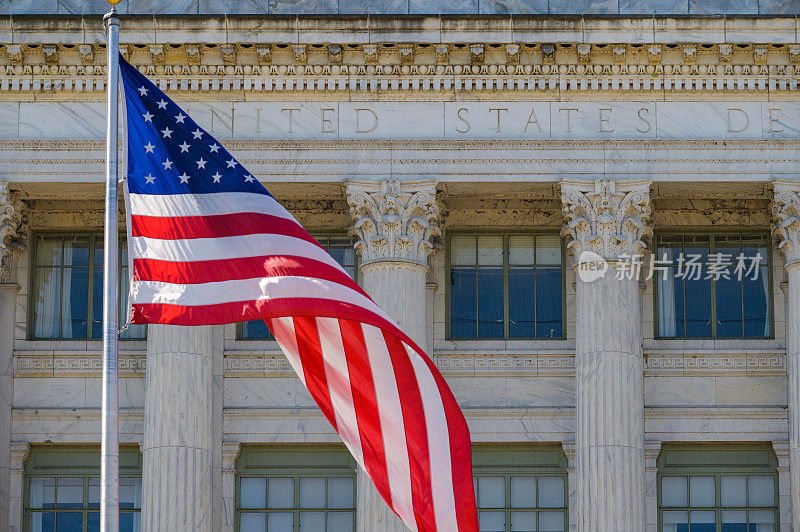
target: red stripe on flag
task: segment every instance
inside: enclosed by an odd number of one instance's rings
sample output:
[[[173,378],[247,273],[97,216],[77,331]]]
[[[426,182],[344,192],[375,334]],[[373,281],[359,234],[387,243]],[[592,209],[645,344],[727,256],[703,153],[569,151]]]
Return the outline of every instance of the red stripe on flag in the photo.
[[[306,385],[313,398],[335,430],[338,430],[325,371],[319,335],[315,319],[307,317],[298,316],[293,319],[300,359],[302,363]]]
[[[399,396],[403,414],[411,474],[411,486],[413,506],[419,532],[436,531],[436,527],[432,491],[427,429],[422,399],[412,364],[399,338],[384,331],[383,335],[386,342],[397,382]]]
[[[196,284],[234,280],[281,276],[299,276],[312,277],[337,283],[357,291],[363,295],[369,297],[357,283],[345,272],[333,266],[310,258],[288,255],[261,256],[189,262],[179,262],[156,259],[133,259],[133,281],[154,281],[178,284]]]
[[[216,238],[260,234],[275,234],[296,237],[318,245],[317,241],[293,220],[261,213],[243,212],[239,213],[202,216],[184,216],[168,217],[137,215],[131,215],[131,232],[133,237],[144,237],[171,240],[177,239]]]
[[[393,507],[390,490],[384,445],[374,381],[361,323],[356,321],[338,319],[348,366],[354,406],[357,419],[365,468],[378,491],[390,507]]]

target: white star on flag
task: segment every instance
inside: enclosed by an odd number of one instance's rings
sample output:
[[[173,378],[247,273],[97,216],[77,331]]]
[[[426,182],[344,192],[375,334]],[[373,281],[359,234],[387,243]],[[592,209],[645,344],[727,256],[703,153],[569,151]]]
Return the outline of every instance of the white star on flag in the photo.
[[[188,183],[190,176],[188,175],[184,172],[184,173],[178,176],[180,180],[181,183],[184,184]]]
[[[197,161],[198,169],[205,169],[205,166],[206,162],[202,157]]]
[[[153,153],[154,147],[156,147],[149,142],[147,142],[149,143],[143,146],[146,151],[146,153]]]
[[[238,163],[232,158],[231,160],[227,161],[227,167],[230,168],[235,168],[235,167]]]
[[[190,145],[184,141],[183,143],[178,146],[181,148],[181,153],[188,152]]]
[[[163,163],[163,165],[165,170],[170,169],[173,163],[173,162],[168,159]]]
[[[202,137],[203,133],[199,128],[195,131],[191,133],[194,135],[194,139],[199,139]]]
[[[249,182],[247,183],[254,181],[254,177],[252,175],[248,174],[244,176],[245,180],[245,182]]]
[[[148,92],[148,90],[146,87],[142,86],[138,88],[138,90],[141,96],[146,96]]]
[[[212,174],[213,182],[215,183],[219,183],[222,176],[218,173],[220,172],[216,172],[213,176]]]
[[[178,113],[180,114],[176,115],[175,119],[177,123],[184,123],[184,119],[187,118],[182,113]]]
[[[164,138],[171,138],[172,129],[171,131],[167,126],[163,131],[162,129],[162,134]]]
[[[220,147],[217,143],[215,143],[209,146],[209,150],[214,153],[219,152],[217,151],[221,148]]]
[[[146,111],[146,113],[142,115],[144,118],[145,122],[152,122],[152,119],[154,115],[150,114],[149,111]]]
[[[158,107],[163,110],[164,109],[166,108],[167,104],[167,103],[163,98],[158,102],[157,103]]]
[[[153,176],[150,174],[148,174],[145,178],[147,184],[152,184],[154,181],[155,180],[155,176]]]

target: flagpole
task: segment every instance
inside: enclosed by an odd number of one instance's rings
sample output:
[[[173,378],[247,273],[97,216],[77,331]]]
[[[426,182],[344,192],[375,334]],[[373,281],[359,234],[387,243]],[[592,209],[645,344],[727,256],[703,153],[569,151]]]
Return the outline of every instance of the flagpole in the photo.
[[[100,504],[101,532],[119,532],[119,505],[118,494],[119,472],[118,409],[117,385],[118,381],[118,304],[117,300],[118,284],[118,100],[119,66],[119,20],[114,6],[118,1],[108,0],[112,5],[112,10],[103,17],[107,30],[108,80],[106,150],[106,177],[104,241],[103,353],[101,462],[101,487]]]

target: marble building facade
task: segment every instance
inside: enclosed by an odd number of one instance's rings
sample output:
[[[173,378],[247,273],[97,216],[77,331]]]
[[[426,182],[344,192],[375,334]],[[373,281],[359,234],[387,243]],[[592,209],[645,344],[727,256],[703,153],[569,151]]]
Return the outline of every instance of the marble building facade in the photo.
[[[200,17],[126,15],[121,24],[122,53],[228,148],[347,267],[370,295],[433,357],[464,411],[474,441],[478,500],[484,530],[741,530],[800,530],[800,23],[795,15],[766,17],[759,2],[749,16],[699,17],[493,17],[467,12],[452,17],[325,17],[219,16],[203,10]],[[0,16],[0,524],[2,530],[92,530],[100,419],[101,346],[92,316],[103,205],[105,50],[99,17],[58,17],[31,9],[36,16]],[[120,429],[129,527],[144,530],[324,530],[402,530],[363,475],[343,454],[334,434],[275,343],[254,324],[187,328],[160,326],[127,329],[120,343]],[[586,283],[575,272],[576,255],[592,250],[618,272],[627,256],[642,253],[646,270],[658,249],[764,249],[763,285],[740,289],[737,333],[727,326],[723,282],[686,288],[673,308],[678,287],[610,275]],[[301,502],[322,477],[322,503]],[[703,311],[691,330],[689,302]],[[531,302],[517,293],[533,286]],[[281,504],[272,494],[295,494]]]

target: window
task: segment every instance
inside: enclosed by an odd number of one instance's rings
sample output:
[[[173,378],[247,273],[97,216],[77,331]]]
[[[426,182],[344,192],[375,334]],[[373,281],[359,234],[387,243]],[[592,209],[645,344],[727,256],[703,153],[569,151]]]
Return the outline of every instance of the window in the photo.
[[[555,235],[511,234],[459,234],[449,238],[450,283],[449,288],[449,337],[455,339],[488,338],[563,338],[563,252],[561,238]]]
[[[777,461],[769,445],[740,446],[732,445],[722,445],[674,446],[666,444],[658,460],[659,476],[658,482],[659,512],[660,531],[665,532],[772,532],[778,530]]]
[[[103,271],[103,234],[38,235],[34,239],[31,298],[30,303],[30,337],[34,339],[98,339],[102,337]],[[119,248],[119,319],[121,325],[126,323],[127,319],[129,281],[127,249],[125,240],[121,240]],[[122,339],[140,339],[145,337],[146,325],[131,325],[118,336]]]
[[[765,338],[772,336],[771,273],[768,235],[763,234],[714,234],[710,235],[660,235],[654,264],[657,299],[656,307],[658,336],[665,338]]]
[[[358,281],[357,260],[354,248],[354,242],[352,238],[341,234],[330,234],[324,235],[315,234],[314,236],[325,249],[344,269],[354,280]],[[264,339],[275,340],[264,320],[252,320],[239,324],[237,337],[240,339]]]
[[[345,448],[319,445],[300,446],[293,445],[290,449],[278,447],[245,448],[237,462],[237,508],[239,532],[293,532],[302,531],[343,532],[355,530],[355,482],[356,464]]]
[[[473,451],[473,466],[476,498],[480,532],[556,532],[565,531],[568,525],[567,502],[566,460],[560,446],[543,445],[534,447],[519,445],[477,445]]]
[[[25,530],[32,532],[100,532],[100,450],[97,446],[87,451],[85,447],[67,446],[35,446],[25,462]],[[141,528],[140,520],[141,502],[141,456],[137,450],[123,447],[120,452],[120,483],[119,490],[120,512],[120,532],[138,532]]]

